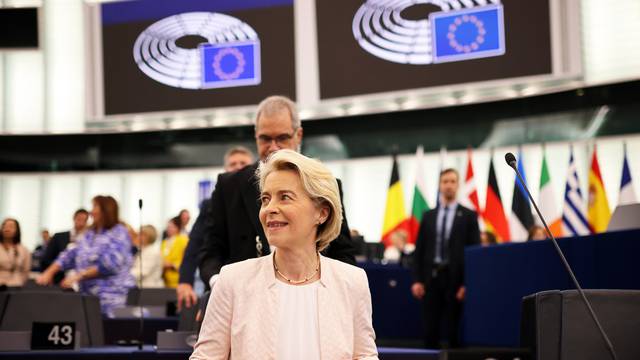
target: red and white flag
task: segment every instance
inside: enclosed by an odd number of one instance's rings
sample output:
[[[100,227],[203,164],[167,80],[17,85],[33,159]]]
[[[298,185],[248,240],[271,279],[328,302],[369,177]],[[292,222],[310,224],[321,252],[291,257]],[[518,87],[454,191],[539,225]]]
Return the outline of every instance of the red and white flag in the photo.
[[[475,181],[472,160],[472,152],[470,147],[468,150],[468,157],[465,180],[462,186],[462,190],[459,199],[460,204],[470,209],[475,211],[478,215],[478,219],[480,230],[483,231],[484,229],[484,224],[482,220],[482,213],[480,209],[478,197],[477,189]]]

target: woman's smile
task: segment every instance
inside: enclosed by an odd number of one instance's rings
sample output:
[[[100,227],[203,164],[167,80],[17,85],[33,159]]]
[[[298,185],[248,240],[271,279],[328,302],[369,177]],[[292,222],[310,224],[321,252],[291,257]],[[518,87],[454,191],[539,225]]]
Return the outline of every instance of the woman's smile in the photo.
[[[273,231],[277,231],[282,229],[289,224],[287,222],[279,221],[275,221],[271,220],[273,221],[267,221],[267,227],[271,232]]]

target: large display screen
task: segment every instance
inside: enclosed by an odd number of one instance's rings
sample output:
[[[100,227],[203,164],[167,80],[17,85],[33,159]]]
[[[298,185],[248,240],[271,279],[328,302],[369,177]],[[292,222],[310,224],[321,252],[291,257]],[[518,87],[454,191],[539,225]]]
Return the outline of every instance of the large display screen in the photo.
[[[38,48],[39,42],[38,8],[0,8],[0,49],[21,49]]]
[[[520,0],[482,1],[447,0],[439,1],[417,0],[316,0],[320,85],[320,97],[324,99],[375,93],[546,74],[552,74],[552,59],[549,0],[524,1]]]
[[[235,106],[255,104],[271,94],[281,94],[296,98],[293,0],[139,0],[102,4],[101,9],[102,31],[102,56],[104,80],[104,111],[107,115]]]

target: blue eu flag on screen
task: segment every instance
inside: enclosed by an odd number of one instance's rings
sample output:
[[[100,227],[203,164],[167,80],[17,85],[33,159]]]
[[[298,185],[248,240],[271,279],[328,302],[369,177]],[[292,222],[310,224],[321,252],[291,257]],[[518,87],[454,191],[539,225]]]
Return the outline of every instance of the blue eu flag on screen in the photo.
[[[217,44],[204,44],[200,46],[202,63],[202,88],[216,88],[255,85],[260,84],[261,80],[260,63],[260,45],[259,41],[251,41]]]
[[[491,5],[463,10],[433,13],[429,15],[433,40],[433,63],[439,63],[503,55],[505,51],[503,12],[503,5]]]

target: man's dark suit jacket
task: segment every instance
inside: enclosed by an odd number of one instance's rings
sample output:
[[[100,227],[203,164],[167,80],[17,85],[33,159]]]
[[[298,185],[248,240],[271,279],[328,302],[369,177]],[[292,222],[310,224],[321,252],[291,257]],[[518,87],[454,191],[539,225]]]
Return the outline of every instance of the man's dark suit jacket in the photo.
[[[200,206],[200,211],[189,234],[189,241],[184,253],[182,261],[179,270],[179,283],[186,283],[193,286],[194,284],[195,273],[198,266],[198,255],[203,243],[204,233],[207,211],[211,199],[205,199]]]
[[[244,260],[257,257],[256,244],[256,235],[262,244],[264,256],[270,252],[267,240],[259,220],[259,203],[258,180],[254,175],[259,163],[257,162],[236,172],[225,173],[218,176],[217,183],[212,195],[206,222],[204,243],[200,251],[200,275],[206,285],[212,276],[219,273],[222,266]],[[345,215],[340,234],[323,253],[326,256],[351,264],[355,265],[355,248],[351,241]],[[340,182],[338,182],[341,199],[342,193]]]
[[[56,259],[61,252],[65,250],[70,241],[70,231],[55,233],[47,245],[45,252],[41,260],[41,267],[43,271],[51,265]],[[57,284],[64,278],[64,272],[60,271],[54,275],[54,283]]]
[[[448,242],[449,266],[449,276],[450,284],[457,288],[464,284],[464,247],[479,244],[480,240],[477,214],[473,211],[458,204],[452,226]],[[424,283],[427,289],[432,278],[433,262],[435,255],[436,231],[436,227],[438,207],[424,213],[420,226],[414,254],[414,281]]]

